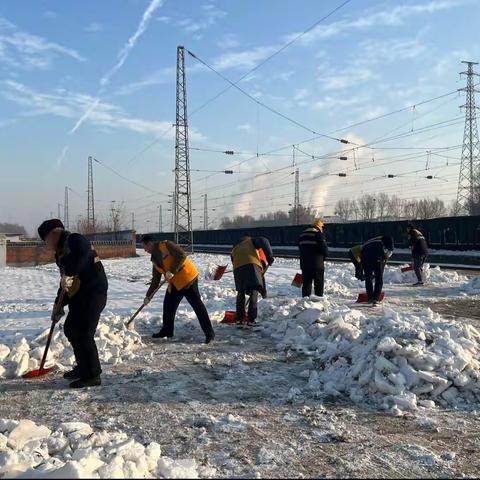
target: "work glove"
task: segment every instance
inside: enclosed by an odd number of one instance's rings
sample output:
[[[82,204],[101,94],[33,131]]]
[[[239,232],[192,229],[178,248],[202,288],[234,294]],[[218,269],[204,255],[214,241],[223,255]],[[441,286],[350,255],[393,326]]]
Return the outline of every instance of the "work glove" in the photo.
[[[165,273],[165,277],[167,281],[169,281],[173,278],[174,274],[172,272],[168,271]]]
[[[67,292],[70,290],[73,285],[74,281],[74,277],[72,276],[62,275],[61,278],[61,283],[60,281],[61,288]]]
[[[57,309],[53,312],[52,313],[51,320],[56,324],[65,314],[64,308],[63,307],[59,307],[61,308]]]
[[[386,259],[390,258],[392,255],[393,253],[394,252],[387,249],[384,249],[384,254]]]
[[[149,296],[147,296],[144,298],[143,305],[146,306],[150,303],[151,299]]]

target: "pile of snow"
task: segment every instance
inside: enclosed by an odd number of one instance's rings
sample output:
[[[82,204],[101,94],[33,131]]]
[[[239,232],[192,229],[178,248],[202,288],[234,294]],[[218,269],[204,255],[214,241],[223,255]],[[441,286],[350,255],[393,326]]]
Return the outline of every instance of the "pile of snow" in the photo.
[[[114,365],[135,357],[134,351],[142,344],[141,337],[137,332],[126,329],[124,325],[125,319],[117,315],[108,314],[103,316],[97,330],[95,338],[101,362]],[[0,377],[13,378],[22,376],[26,372],[39,367],[48,335],[50,329],[46,330],[29,342],[25,337],[10,339],[10,344],[0,343]],[[69,342],[63,332],[62,324],[59,324],[52,340],[47,358],[46,367],[54,365],[63,370],[70,369],[75,361],[73,351]]]
[[[110,433],[103,431],[94,432],[87,423],[73,422],[62,423],[54,432],[44,426],[39,426],[29,420],[19,421],[0,419],[0,478],[11,478],[21,476],[21,478],[195,478],[202,476],[211,476],[216,472],[211,468],[198,466],[194,459],[175,460],[162,456],[160,444],[153,442],[147,445],[143,445],[121,432]]]
[[[478,277],[474,277],[468,281],[468,283],[464,286],[463,290],[468,294],[480,294],[480,276],[476,276]]]
[[[306,368],[300,375],[308,379],[307,390],[317,396],[348,396],[354,403],[371,405],[397,413],[422,407],[430,408],[437,405],[460,406],[478,402],[480,398],[480,332],[470,325],[449,322],[429,309],[414,313],[393,310],[385,307],[381,315],[366,315],[364,311],[335,303],[326,298],[316,302],[304,299],[287,301],[282,305],[264,307],[264,318],[275,317],[266,324],[266,330],[277,342],[278,350],[300,352],[308,357]],[[303,392],[292,392],[292,398]]]
[[[424,272],[427,282],[431,284],[437,284],[450,285],[454,283],[463,282],[467,280],[467,276],[460,275],[455,271],[452,270],[448,271],[442,270],[439,266],[431,268],[427,262],[424,266]],[[399,267],[389,267],[385,268],[384,281],[387,284],[411,284],[417,282],[416,276],[413,270],[406,272],[401,272],[402,267],[408,266],[408,263]]]

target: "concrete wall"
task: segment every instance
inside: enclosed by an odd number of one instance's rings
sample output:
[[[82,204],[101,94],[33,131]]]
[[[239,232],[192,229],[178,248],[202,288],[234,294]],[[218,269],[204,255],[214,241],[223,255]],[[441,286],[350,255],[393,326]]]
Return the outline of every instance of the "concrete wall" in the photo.
[[[9,266],[31,266],[45,264],[54,262],[54,257],[53,253],[47,250],[43,242],[8,242],[6,250],[6,264]],[[91,242],[94,248],[101,259],[112,258],[124,258],[136,256],[136,247],[134,241],[122,241],[120,242]]]

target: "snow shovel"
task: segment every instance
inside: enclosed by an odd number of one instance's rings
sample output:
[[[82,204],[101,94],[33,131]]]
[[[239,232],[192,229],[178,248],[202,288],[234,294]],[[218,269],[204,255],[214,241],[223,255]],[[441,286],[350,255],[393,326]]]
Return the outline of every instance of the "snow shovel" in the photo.
[[[225,324],[235,324],[237,320],[237,316],[236,311],[226,311],[224,315],[224,317],[220,323]],[[250,297],[246,303],[245,309],[248,310],[248,306],[250,301]],[[246,310],[245,316],[245,320],[248,321],[248,314]]]
[[[359,292],[358,297],[355,303],[368,303],[368,296],[366,292],[364,293],[360,293]],[[379,301],[383,301],[385,296],[384,292],[381,292]]]
[[[216,281],[220,280],[226,272],[227,274],[233,270],[227,270],[227,265],[219,265],[215,270],[212,275],[207,278]]]
[[[44,352],[40,365],[39,369],[35,369],[28,372],[21,376],[26,379],[38,378],[37,377],[43,376],[51,372],[56,367],[48,368],[44,368],[48,352],[55,327],[56,324],[55,317],[59,309],[61,308],[66,291],[62,289],[62,291],[57,302],[54,306],[52,314],[52,321]]]
[[[142,304],[137,310],[130,318],[126,324],[127,329],[131,330],[132,328],[133,330],[133,322],[134,320],[143,309],[146,305]],[[161,282],[160,283],[157,288],[153,291],[149,298],[150,300],[151,301],[160,288],[166,283],[166,280],[165,280]]]
[[[294,277],[291,285],[297,287],[297,288],[301,288],[303,283],[303,278],[301,273],[297,273]]]
[[[408,266],[401,267],[401,272],[403,273],[414,270],[412,265],[408,265]]]

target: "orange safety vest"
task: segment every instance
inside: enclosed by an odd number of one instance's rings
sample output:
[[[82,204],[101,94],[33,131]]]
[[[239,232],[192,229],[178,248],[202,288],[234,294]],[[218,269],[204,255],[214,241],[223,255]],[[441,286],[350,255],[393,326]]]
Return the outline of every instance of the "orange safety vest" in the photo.
[[[192,261],[187,257],[179,271],[173,275],[173,276],[169,282],[168,290],[170,293],[173,285],[178,290],[182,290],[194,281],[198,277],[199,273]],[[170,254],[165,241],[159,242],[159,250],[162,256],[162,267],[154,263],[154,268],[163,275],[165,275],[167,271],[171,271],[175,258]]]
[[[233,263],[233,269],[235,270],[245,265],[251,264],[259,266],[264,271],[268,265],[268,263],[264,252],[262,248],[256,249],[251,239],[247,239],[235,246],[232,251]]]

